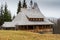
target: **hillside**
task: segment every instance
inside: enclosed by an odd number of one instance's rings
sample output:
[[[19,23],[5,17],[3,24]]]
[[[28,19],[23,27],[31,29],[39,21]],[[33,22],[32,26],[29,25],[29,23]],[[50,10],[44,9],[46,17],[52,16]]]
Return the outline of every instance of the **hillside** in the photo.
[[[21,31],[6,31],[0,30],[0,40],[60,40],[60,35],[58,34],[53,34],[55,35],[51,34],[41,34],[29,32]]]

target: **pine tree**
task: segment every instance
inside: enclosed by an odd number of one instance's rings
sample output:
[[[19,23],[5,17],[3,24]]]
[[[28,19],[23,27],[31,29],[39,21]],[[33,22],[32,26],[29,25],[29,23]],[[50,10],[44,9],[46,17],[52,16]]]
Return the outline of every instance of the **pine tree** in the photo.
[[[3,6],[2,4],[0,11],[0,26],[4,23],[3,14]]]
[[[3,4],[1,7],[1,11],[0,12],[2,17],[3,13]]]
[[[31,0],[30,2],[31,8],[33,4],[33,1]]]
[[[25,0],[23,2],[23,8],[27,8],[27,6]]]
[[[11,16],[11,12],[9,10],[8,12],[8,21],[12,21]]]
[[[7,5],[8,4],[5,4],[4,13],[4,22],[12,21],[11,20],[11,14],[9,10],[8,12]]]
[[[21,12],[21,1],[19,1],[18,5],[17,14],[20,12]]]

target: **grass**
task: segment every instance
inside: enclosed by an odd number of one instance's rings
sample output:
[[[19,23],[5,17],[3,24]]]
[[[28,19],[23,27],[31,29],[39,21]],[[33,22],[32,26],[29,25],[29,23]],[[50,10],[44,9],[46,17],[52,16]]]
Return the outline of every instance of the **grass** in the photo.
[[[14,31],[10,30],[10,31],[7,30],[3,31],[5,30],[0,30],[0,40],[60,40],[60,35],[58,34],[41,34],[29,32],[23,31]]]

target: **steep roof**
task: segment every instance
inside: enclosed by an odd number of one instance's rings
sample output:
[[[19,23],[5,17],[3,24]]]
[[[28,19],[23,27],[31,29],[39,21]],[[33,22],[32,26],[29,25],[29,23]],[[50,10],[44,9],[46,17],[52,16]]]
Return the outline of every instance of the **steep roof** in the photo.
[[[22,9],[22,12],[24,12],[24,14],[30,18],[44,18],[44,16],[40,11],[39,9]]]
[[[29,21],[26,16],[24,12],[20,12],[12,22],[15,22],[17,26],[18,25],[49,25],[54,23],[49,22],[45,17],[44,20],[45,21],[40,22],[42,21]]]
[[[22,12],[26,13],[24,14],[30,18],[44,18],[45,17],[41,12],[37,4],[38,3],[34,3],[34,4],[33,8],[35,9],[30,8],[28,9],[22,8],[22,10],[21,8]]]
[[[14,23],[15,24],[16,23],[8,22],[3,22],[5,23],[1,26],[4,27],[15,27]]]

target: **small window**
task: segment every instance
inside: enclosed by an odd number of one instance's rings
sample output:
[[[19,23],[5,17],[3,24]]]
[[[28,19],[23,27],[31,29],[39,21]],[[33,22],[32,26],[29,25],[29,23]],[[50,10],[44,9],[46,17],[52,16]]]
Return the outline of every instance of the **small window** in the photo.
[[[37,17],[36,20],[37,22]]]
[[[32,17],[31,20],[32,22]]]
[[[35,20],[33,17],[33,22]]]
[[[40,17],[39,20],[40,22]]]

